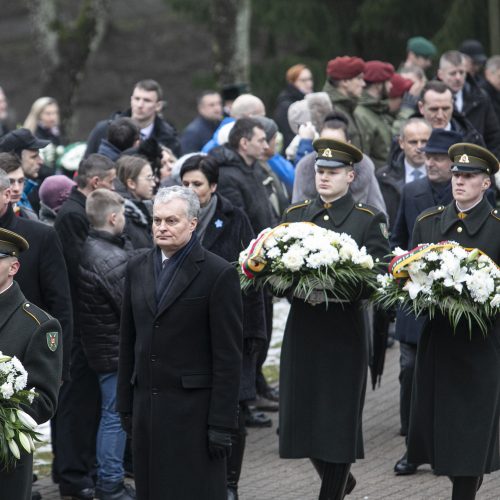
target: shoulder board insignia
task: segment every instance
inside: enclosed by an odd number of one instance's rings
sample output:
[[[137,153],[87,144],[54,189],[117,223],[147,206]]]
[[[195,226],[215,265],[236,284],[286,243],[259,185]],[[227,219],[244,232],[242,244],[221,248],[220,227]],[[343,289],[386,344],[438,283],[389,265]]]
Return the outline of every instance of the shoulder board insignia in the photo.
[[[374,216],[377,214],[372,210],[370,209],[366,206],[361,203],[356,203],[355,206],[356,209],[362,211],[366,212]]]
[[[489,214],[498,220],[500,220],[500,211],[497,209],[493,209]]]
[[[420,221],[430,216],[439,214],[443,212],[446,207],[444,206],[439,206],[437,207],[433,207],[433,208],[426,211],[417,218],[417,221]]]
[[[51,318],[48,314],[33,304],[29,302],[24,302],[22,306],[23,311],[35,321],[39,325]]]
[[[291,211],[296,209],[299,208],[306,206],[311,203],[311,200],[304,200],[303,202],[290,206],[286,211],[287,214]]]

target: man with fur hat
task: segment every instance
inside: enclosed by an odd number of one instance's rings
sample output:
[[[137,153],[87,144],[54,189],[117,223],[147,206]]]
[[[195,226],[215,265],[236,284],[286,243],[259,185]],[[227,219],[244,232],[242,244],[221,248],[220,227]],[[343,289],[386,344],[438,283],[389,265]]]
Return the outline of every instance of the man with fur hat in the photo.
[[[360,128],[362,136],[363,150],[374,162],[376,168],[383,166],[387,161],[392,139],[391,128],[392,119],[389,115],[387,100],[392,85],[391,78],[394,74],[394,67],[389,63],[374,60],[365,63],[364,78],[366,85],[361,98],[354,112],[354,116]]]
[[[363,78],[363,74],[365,67],[365,63],[362,58],[345,56],[333,59],[328,62],[326,71],[327,75],[327,79],[323,88],[324,92],[328,93],[333,105],[334,111],[341,114],[347,119],[349,133],[353,145],[361,149],[365,147],[362,142],[361,129],[354,115],[354,111],[362,93],[365,83]]]
[[[359,297],[343,303],[330,299],[326,305],[324,294],[312,294],[307,300],[293,296],[282,349],[280,373],[280,457],[285,458],[310,458],[322,480],[319,500],[341,500],[354,488],[356,481],[349,471],[352,463],[364,456],[361,423],[365,394],[368,359],[368,346],[360,300],[364,297],[362,292]],[[330,230],[347,233],[377,261],[381,262],[389,250],[386,235],[385,216],[375,208],[354,201],[348,189],[354,178],[354,164],[361,161],[362,153],[355,147],[345,142],[321,138],[313,143],[317,152],[316,175],[317,198],[292,205],[284,214],[283,222],[311,222]]]

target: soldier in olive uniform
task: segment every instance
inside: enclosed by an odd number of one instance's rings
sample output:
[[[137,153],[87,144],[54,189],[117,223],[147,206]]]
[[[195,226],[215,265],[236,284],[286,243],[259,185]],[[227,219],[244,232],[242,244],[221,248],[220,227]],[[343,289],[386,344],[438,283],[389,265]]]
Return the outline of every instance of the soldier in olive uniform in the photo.
[[[62,350],[60,344],[61,328],[59,322],[33,304],[26,300],[18,285],[13,279],[19,268],[18,254],[29,247],[27,241],[16,233],[0,228],[0,350],[3,354],[17,357],[23,364],[28,374],[27,388],[34,387],[37,394],[31,406],[22,408],[40,424],[50,419],[56,410],[57,396],[61,381],[62,363]],[[27,500],[31,498],[33,455],[21,450],[21,458],[17,462],[15,468],[7,470],[0,463],[0,497],[11,500]]]
[[[368,360],[368,341],[360,301],[366,297],[366,290],[360,290],[356,301],[340,303],[315,304],[293,297],[282,348],[280,382],[280,457],[285,458],[310,458],[322,479],[320,500],[340,500],[355,487],[355,479],[349,472],[351,463],[364,456],[362,432],[362,413],[365,396]],[[385,215],[375,208],[355,202],[347,189],[354,178],[353,164],[361,160],[363,154],[350,144],[328,139],[319,139],[313,144],[318,154],[315,167],[318,197],[292,206],[285,213],[284,222],[309,221],[333,231],[347,233],[377,261],[381,262],[389,252]]]
[[[484,474],[500,469],[499,442],[500,395],[500,320],[495,318],[486,336],[473,324],[471,336],[464,320],[454,332],[449,322],[443,315],[438,314],[427,322],[418,345],[412,401],[408,442],[408,460],[414,463],[430,463],[436,474],[449,476],[453,483],[452,500],[474,500]],[[500,265],[500,215],[498,210],[491,207],[484,194],[490,186],[490,176],[498,170],[498,160],[488,150],[472,144],[458,143],[449,148],[449,155],[453,162],[452,177],[453,200],[451,204],[427,210],[417,219],[412,240],[415,244],[452,240],[467,248],[479,248]]]

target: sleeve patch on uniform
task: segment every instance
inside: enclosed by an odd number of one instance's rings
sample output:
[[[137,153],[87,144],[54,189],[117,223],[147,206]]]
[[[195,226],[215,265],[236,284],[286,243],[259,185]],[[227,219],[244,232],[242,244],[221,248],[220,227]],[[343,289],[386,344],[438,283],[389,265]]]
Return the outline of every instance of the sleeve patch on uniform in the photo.
[[[46,335],[47,344],[49,349],[53,352],[57,351],[58,343],[58,333],[57,331],[53,331],[51,332],[47,332]]]
[[[384,238],[387,239],[389,238],[389,233],[388,228],[386,223],[381,223],[379,224],[381,232]]]

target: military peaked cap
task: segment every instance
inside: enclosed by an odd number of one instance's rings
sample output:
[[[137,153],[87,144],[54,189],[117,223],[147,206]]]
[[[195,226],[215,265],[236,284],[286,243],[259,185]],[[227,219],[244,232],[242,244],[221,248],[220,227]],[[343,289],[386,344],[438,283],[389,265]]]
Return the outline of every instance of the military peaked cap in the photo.
[[[18,257],[21,252],[29,248],[29,244],[23,237],[16,233],[6,229],[0,228],[0,258],[9,257]]]
[[[314,141],[313,146],[317,153],[316,166],[320,167],[337,168],[349,166],[352,166],[362,160],[363,156],[362,152],[354,146],[345,142],[332,139],[320,138]]]
[[[491,152],[484,148],[475,144],[465,143],[458,143],[451,146],[448,151],[448,154],[453,163],[452,172],[468,172],[472,173],[479,172],[485,173],[491,175],[495,174],[499,168],[499,164],[498,160]]]

